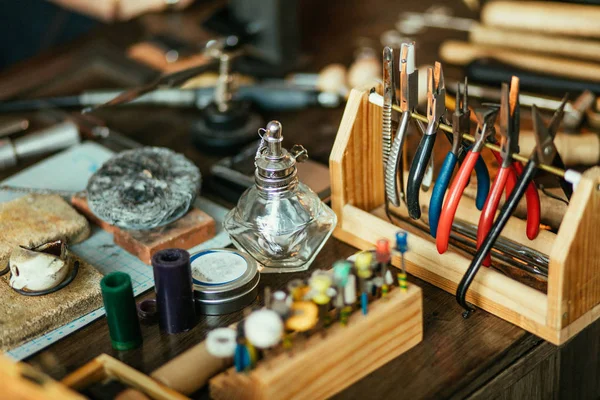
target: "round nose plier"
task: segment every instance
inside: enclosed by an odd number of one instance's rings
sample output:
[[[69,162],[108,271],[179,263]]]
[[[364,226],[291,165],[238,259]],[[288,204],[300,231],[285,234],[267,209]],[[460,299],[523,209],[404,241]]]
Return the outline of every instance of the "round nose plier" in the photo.
[[[432,237],[436,238],[439,220],[445,196],[447,190],[455,167],[457,163],[462,163],[466,150],[462,137],[462,133],[470,133],[470,111],[468,105],[468,92],[466,78],[465,80],[463,96],[461,104],[461,97],[460,87],[457,88],[456,99],[456,107],[452,117],[452,126],[453,130],[452,135],[448,134],[447,135],[452,147],[450,151],[445,158],[433,188],[428,211],[428,219],[430,230]],[[477,177],[477,186],[476,205],[479,210],[483,208],[489,189],[490,180],[488,171],[482,158],[480,156],[475,163],[475,169]]]
[[[436,245],[437,249],[440,254],[444,253],[447,249],[453,220],[464,190],[468,182],[488,136],[494,131],[494,124],[497,114],[497,109],[488,109],[482,115],[481,111],[477,113],[479,124],[475,137],[475,143],[468,152],[450,188],[445,200],[440,217],[436,239]]]
[[[470,265],[458,286],[456,294],[457,302],[466,310],[463,316],[468,317],[473,309],[466,301],[466,294],[485,257],[490,251],[526,191],[540,164],[551,164],[555,166],[560,163],[558,153],[553,141],[562,117],[567,98],[565,97],[561,105],[554,114],[548,126],[544,123],[538,108],[534,105],[532,109],[536,147],[518,180],[512,192],[501,209],[489,232],[477,250]]]
[[[420,188],[432,154],[440,122],[444,118],[445,110],[445,87],[442,67],[440,63],[436,62],[433,68],[428,68],[428,98],[427,113],[428,125],[426,130],[420,141],[412,162],[408,178],[406,195],[407,199],[407,206],[410,218],[419,219],[421,215],[421,211],[419,201],[419,196]]]
[[[500,131],[500,142],[501,154],[495,153],[500,166],[479,220],[477,235],[477,246],[480,247],[491,228],[503,192],[509,197],[516,183],[516,177],[524,172],[520,162],[512,160],[512,154],[519,152],[518,142],[519,132],[519,104],[518,100],[519,86],[519,81],[517,77],[513,77],[509,92],[508,85],[504,83],[501,90],[501,102],[499,119]],[[534,183],[530,181],[525,194],[527,203],[527,237],[532,240],[539,234],[540,214],[540,199]],[[491,263],[491,259],[488,253],[482,264],[488,267]]]

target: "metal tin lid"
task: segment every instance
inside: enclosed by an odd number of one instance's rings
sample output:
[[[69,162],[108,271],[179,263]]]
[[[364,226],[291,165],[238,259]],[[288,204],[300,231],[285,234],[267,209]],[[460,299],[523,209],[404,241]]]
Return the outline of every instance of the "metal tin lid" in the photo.
[[[260,276],[256,261],[247,254],[231,249],[209,249],[194,254],[190,257],[193,286],[195,295],[197,312],[204,314],[215,315],[230,313],[241,309],[249,304],[256,298]]]

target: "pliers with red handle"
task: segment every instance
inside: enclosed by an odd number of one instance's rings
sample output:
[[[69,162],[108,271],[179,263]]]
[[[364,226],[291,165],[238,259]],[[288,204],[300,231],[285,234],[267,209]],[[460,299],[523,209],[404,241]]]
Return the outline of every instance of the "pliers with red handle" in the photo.
[[[563,115],[567,98],[566,95],[548,126],[544,122],[537,107],[533,105],[532,110],[536,143],[536,147],[509,197],[501,209],[488,234],[481,244],[457,288],[456,297],[458,303],[466,310],[463,316],[468,317],[474,308],[466,302],[466,294],[484,259],[491,249],[503,230],[538,169],[541,164],[559,166],[562,161],[553,142],[558,127]],[[568,183],[564,182],[563,191]]]
[[[449,185],[454,169],[457,164],[461,165],[468,149],[462,137],[463,133],[470,133],[470,111],[468,105],[467,82],[466,77],[465,79],[462,103],[460,96],[461,94],[460,87],[457,87],[456,98],[456,106],[455,111],[452,116],[452,134],[445,132],[448,139],[452,146],[450,152],[447,154],[441,167],[433,188],[428,211],[428,217],[431,237],[436,238],[438,226],[445,195]],[[490,180],[488,170],[483,160],[480,156],[474,167],[477,177],[477,195],[475,201],[476,206],[479,210],[483,209],[490,187]]]
[[[499,122],[500,128],[500,140],[501,154],[494,152],[500,167],[480,216],[477,234],[477,247],[479,248],[490,230],[493,223],[502,193],[506,192],[507,199],[515,186],[517,176],[522,174],[523,170],[521,163],[512,159],[512,155],[519,152],[518,142],[519,138],[519,80],[516,76],[511,79],[510,93],[507,83],[502,84]],[[527,203],[527,237],[532,240],[539,234],[540,214],[540,199],[535,185],[532,180],[528,186],[525,194]],[[488,267],[491,263],[491,259],[488,253],[482,264]]]
[[[441,214],[437,231],[436,244],[437,249],[440,254],[444,253],[447,249],[452,225],[457,208],[465,188],[467,185],[473,170],[483,148],[487,138],[494,130],[494,125],[498,110],[496,109],[489,109],[482,112],[480,111],[476,113],[479,124],[475,137],[475,143],[468,152],[453,182],[445,199]]]

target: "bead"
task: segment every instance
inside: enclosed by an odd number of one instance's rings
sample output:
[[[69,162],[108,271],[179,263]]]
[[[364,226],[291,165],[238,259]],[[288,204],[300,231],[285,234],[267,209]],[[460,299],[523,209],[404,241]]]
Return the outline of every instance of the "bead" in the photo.
[[[216,357],[225,358],[233,357],[236,349],[236,330],[229,328],[218,328],[209,332],[206,338],[206,346],[208,353]]]
[[[279,316],[275,311],[263,309],[253,312],[245,319],[244,326],[246,339],[253,345],[258,348],[263,349],[274,346],[281,341],[284,329],[283,322]]]

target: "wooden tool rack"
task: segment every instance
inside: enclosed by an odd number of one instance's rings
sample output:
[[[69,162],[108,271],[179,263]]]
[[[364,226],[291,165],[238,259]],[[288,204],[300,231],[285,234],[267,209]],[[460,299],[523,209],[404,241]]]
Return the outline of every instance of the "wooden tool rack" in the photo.
[[[584,173],[574,193],[557,234],[542,230],[534,242],[525,239],[525,222],[513,216],[507,227],[521,227],[522,237],[509,237],[514,241],[533,248],[544,250],[549,257],[548,288],[545,294],[490,268],[481,267],[468,292],[467,299],[470,303],[512,323],[556,345],[562,344],[600,317],[600,167],[594,167]],[[361,249],[372,249],[377,239],[384,237],[392,240],[398,229],[407,228],[407,223],[399,220],[396,225],[389,222],[382,210],[385,202],[382,157],[381,120],[381,108],[369,102],[369,88],[352,90],[348,100],[330,157],[332,207],[339,219],[334,234],[336,238]],[[438,254],[434,241],[412,235],[408,238],[410,251],[406,253],[406,268],[409,273],[454,294],[461,279],[472,260],[450,249],[444,254]],[[474,201],[463,196],[461,206]],[[400,260],[395,256],[392,263],[399,267]],[[478,221],[478,214],[473,213],[474,221]]]
[[[421,289],[412,283],[405,293],[398,288],[394,288],[387,297],[379,299],[369,305],[368,315],[364,315],[359,311],[355,311],[350,317],[346,327],[337,323],[322,332],[313,333],[305,342],[295,344],[291,349],[259,361],[256,368],[247,373],[238,373],[232,368],[210,379],[210,396],[216,400],[241,399],[324,399],[330,397],[418,344],[423,337],[422,298]]]

